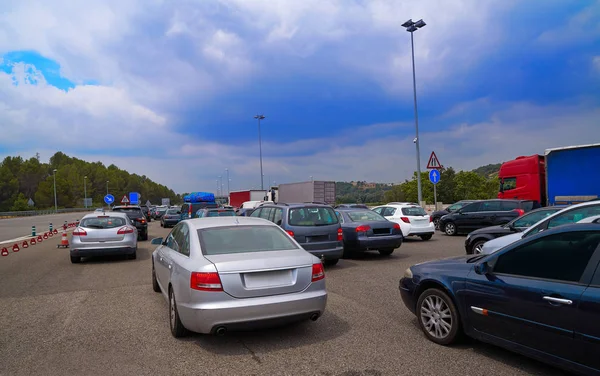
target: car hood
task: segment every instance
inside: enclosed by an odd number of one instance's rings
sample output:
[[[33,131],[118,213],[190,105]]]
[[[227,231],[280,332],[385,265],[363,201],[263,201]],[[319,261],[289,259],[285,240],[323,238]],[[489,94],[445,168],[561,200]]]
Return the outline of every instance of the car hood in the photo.
[[[475,230],[469,233],[470,238],[474,236],[472,235],[483,234],[510,234],[514,231],[507,227],[505,227],[501,225],[496,225],[498,226],[491,226]]]
[[[434,217],[440,217],[450,213],[449,211],[445,210],[438,210],[440,211],[435,211],[431,214],[433,218]]]
[[[483,245],[482,249],[481,254],[490,254],[495,252],[502,248],[519,240],[522,238],[523,234],[522,232],[517,232],[488,241]]]
[[[414,275],[423,278],[427,278],[428,275],[439,275],[441,271],[446,275],[452,275],[456,277],[465,277],[472,268],[474,264],[470,263],[466,261],[474,256],[470,255],[466,256],[461,256],[430,261],[411,266]]]

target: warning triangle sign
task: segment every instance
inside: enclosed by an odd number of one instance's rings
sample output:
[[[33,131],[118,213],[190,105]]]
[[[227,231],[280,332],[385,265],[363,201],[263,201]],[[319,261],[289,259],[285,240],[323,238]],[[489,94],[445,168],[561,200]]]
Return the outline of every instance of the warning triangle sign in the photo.
[[[439,169],[443,167],[440,163],[434,151],[431,154],[426,168],[429,169]]]
[[[127,196],[126,195],[124,196],[123,197],[121,201],[122,204],[125,204],[130,202]]]

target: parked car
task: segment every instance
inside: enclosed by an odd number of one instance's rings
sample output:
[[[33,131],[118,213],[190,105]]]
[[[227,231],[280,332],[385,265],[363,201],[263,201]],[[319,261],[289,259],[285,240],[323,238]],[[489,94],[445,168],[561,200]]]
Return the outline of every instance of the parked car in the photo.
[[[449,214],[473,202],[480,201],[478,200],[461,200],[441,210],[435,211],[431,214],[432,220],[434,224],[436,230],[440,230],[439,225],[439,221],[442,216]]]
[[[196,216],[198,218],[209,217],[232,216],[236,216],[236,212],[232,209],[228,209],[220,207],[221,208],[207,208],[201,209],[197,211]]]
[[[121,212],[126,214],[137,229],[138,231],[138,240],[148,240],[148,225],[146,216],[144,215],[143,210],[140,206],[116,206],[111,210],[114,212]]]
[[[384,217],[388,220],[399,224],[402,234],[405,238],[409,236],[418,236],[423,240],[430,240],[434,234],[435,230],[432,219],[421,206],[408,203],[391,203],[386,205],[373,208],[372,210]]]
[[[503,225],[492,226],[479,229],[469,233],[465,241],[465,249],[467,254],[480,253],[483,246],[487,241],[514,233],[520,233],[543,219],[565,208],[565,206],[552,206],[533,210]]]
[[[343,255],[343,232],[338,219],[332,207],[325,204],[290,204],[280,203],[278,204],[265,204],[255,209],[250,216],[268,220],[280,226],[291,236],[307,251],[320,258],[327,265],[335,265]]]
[[[471,203],[455,211],[440,218],[439,227],[449,236],[456,235],[460,233],[468,233],[477,229],[497,225],[502,225],[532,210],[540,207],[538,202],[531,200],[522,200],[495,199],[491,200],[484,200]]]
[[[179,208],[171,208],[166,211],[164,215],[160,218],[161,223],[161,227],[168,228],[168,227],[172,227],[179,223],[181,220],[181,213]]]
[[[94,213],[85,215],[72,233],[70,245],[70,259],[72,263],[80,263],[83,257],[118,255],[126,255],[131,259],[136,259],[138,231],[129,218],[125,213],[113,212],[106,213]]]
[[[482,245],[481,254],[491,254],[512,243],[531,236],[543,231],[566,224],[572,224],[592,216],[600,215],[600,201],[590,201],[578,204],[571,205],[543,219],[522,232],[512,234],[489,241]]]
[[[304,250],[297,241],[278,226],[268,221],[256,218],[217,217],[182,221],[174,227],[166,238],[153,239],[151,243],[159,246],[152,252],[152,283],[154,292],[161,292],[168,301],[171,333],[175,337],[182,337],[188,331],[221,335],[230,330],[267,326],[275,322],[317,320],[325,311],[327,298],[324,269],[320,260]]]
[[[395,249],[401,246],[403,238],[402,232],[399,224],[389,221],[380,215],[368,209],[354,208],[340,208],[335,212],[341,224],[343,232],[343,237],[344,257],[348,258],[360,253],[371,250],[377,250],[382,255],[391,255]]]
[[[182,204],[180,209],[181,215],[181,220],[190,219],[196,218],[196,214],[200,209],[207,208],[218,208],[220,205],[215,202],[186,202]]]
[[[600,272],[600,224],[573,224],[558,227],[538,233],[508,246],[491,255],[466,256],[428,262],[412,266],[406,270],[399,284],[402,299],[407,308],[417,316],[418,323],[426,337],[437,344],[449,345],[455,342],[463,333],[478,340],[496,345],[577,373],[587,375],[600,373],[600,331],[597,319],[600,308]]]
[[[369,209],[367,205],[363,204],[341,204],[334,207],[335,209],[352,208],[356,208]]]

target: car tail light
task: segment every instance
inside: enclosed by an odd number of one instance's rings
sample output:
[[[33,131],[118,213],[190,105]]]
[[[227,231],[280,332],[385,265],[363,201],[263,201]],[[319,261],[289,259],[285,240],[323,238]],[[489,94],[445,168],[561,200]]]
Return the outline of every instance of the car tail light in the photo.
[[[80,228],[77,228],[77,229],[73,231],[72,235],[77,236],[86,236],[87,234],[87,233],[84,229]]]
[[[519,216],[521,216],[525,214],[525,211],[522,209],[515,209],[513,210],[517,212]]]
[[[337,241],[343,241],[343,232],[342,228],[338,228],[337,233]]]
[[[188,218],[192,218],[192,208],[190,204],[188,212]]]
[[[401,229],[399,224],[398,223],[394,223],[393,228],[397,230],[400,230]]]
[[[134,233],[133,228],[129,227],[123,227],[118,230],[117,234],[125,234]]]
[[[140,223],[144,224],[145,222],[146,224],[146,220],[144,219],[140,219]]]
[[[407,217],[401,217],[401,220],[406,223],[410,223],[410,219]]]
[[[295,235],[293,231],[289,230],[287,230],[286,233],[292,237],[296,236]]]
[[[223,291],[223,289],[220,278],[218,273],[214,272],[207,272],[209,273],[201,272],[191,272],[190,285],[191,289],[203,291]]]
[[[317,263],[312,265],[312,282],[315,282],[325,278],[325,276],[323,267],[322,263]]]
[[[355,231],[358,232],[366,232],[371,229],[370,226],[366,225],[363,225],[356,227]]]

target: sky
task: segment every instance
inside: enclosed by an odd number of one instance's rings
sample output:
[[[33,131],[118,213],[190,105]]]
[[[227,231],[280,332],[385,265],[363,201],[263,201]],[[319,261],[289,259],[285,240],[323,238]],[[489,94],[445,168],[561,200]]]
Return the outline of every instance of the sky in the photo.
[[[369,0],[86,0],[3,0],[0,4],[0,157],[20,155],[27,159],[39,152],[44,161],[57,151],[92,162],[101,161],[150,178],[179,192],[214,191],[219,187],[232,190],[261,188],[258,113],[266,117],[260,122],[264,185],[313,180],[402,182],[416,171],[415,122],[410,34],[401,25],[407,20],[423,19],[427,25],[413,33],[421,166],[423,171],[433,150],[442,164],[462,171],[524,155],[541,154],[548,148],[600,142],[600,1],[510,0]]]

